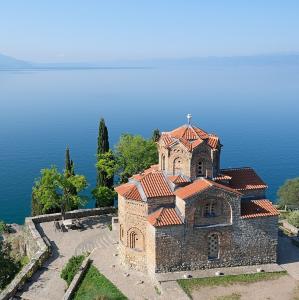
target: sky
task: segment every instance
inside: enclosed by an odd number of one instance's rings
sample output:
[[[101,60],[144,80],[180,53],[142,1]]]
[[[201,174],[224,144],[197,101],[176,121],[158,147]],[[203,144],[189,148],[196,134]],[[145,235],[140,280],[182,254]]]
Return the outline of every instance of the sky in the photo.
[[[0,0],[0,53],[29,61],[40,62],[86,62],[90,61],[171,58],[250,55],[281,53],[299,53],[299,1],[282,0],[238,0],[234,1],[196,0],[118,0],[50,0]]]

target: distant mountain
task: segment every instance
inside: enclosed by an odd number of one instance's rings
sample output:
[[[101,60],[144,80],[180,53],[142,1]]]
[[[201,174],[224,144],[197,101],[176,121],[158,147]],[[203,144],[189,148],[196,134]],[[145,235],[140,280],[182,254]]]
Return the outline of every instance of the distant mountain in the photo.
[[[214,56],[208,57],[202,57],[154,59],[132,60],[116,60],[92,62],[56,63],[32,63],[20,60],[4,55],[0,54],[0,69],[35,69],[39,70],[46,69],[101,69],[108,68],[106,69],[137,68],[154,68],[165,67],[169,68],[176,67],[174,68],[189,67],[219,67],[254,66],[277,65],[282,65],[299,66],[299,54],[295,53],[296,54],[270,54],[260,55],[244,56],[218,57]]]
[[[6,55],[0,54],[0,69],[6,69],[6,68],[10,69],[27,68],[31,66],[32,65],[28,62],[27,62],[20,60],[14,58]]]

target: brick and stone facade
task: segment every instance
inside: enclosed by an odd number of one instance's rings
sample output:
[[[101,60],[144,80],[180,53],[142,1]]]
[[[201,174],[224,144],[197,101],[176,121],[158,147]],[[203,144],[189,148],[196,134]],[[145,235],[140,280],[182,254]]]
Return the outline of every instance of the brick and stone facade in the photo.
[[[221,144],[218,137],[207,133],[201,129],[188,124],[169,132],[163,133],[157,144],[159,153],[159,164],[141,173],[133,176],[128,183],[119,186],[115,189],[118,193],[120,257],[123,263],[135,269],[147,272],[163,272],[270,263],[277,262],[278,213],[269,200],[264,199],[267,186],[252,168],[220,169],[220,162]]]

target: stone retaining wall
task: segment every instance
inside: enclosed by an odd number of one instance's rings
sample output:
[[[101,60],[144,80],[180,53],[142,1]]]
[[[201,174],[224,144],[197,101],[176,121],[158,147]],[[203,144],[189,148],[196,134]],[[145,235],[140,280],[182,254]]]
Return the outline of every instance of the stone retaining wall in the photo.
[[[0,295],[0,300],[7,300],[13,297],[17,292],[25,283],[42,265],[49,257],[51,252],[51,248],[49,246],[44,240],[36,228],[35,223],[32,218],[25,218],[25,225],[26,237],[25,241],[26,245],[26,250],[31,261],[19,272],[11,283],[4,289]]]
[[[63,300],[68,300],[72,299],[72,297],[82,279],[86,272],[92,261],[90,259],[90,254],[83,262],[78,272],[74,277],[72,281],[64,295]]]
[[[0,300],[8,300],[14,296],[17,292],[25,283],[43,264],[49,257],[51,253],[51,246],[46,236],[38,230],[36,225],[40,223],[53,221],[62,219],[61,213],[57,213],[53,214],[45,215],[41,215],[34,217],[29,217],[25,219],[25,239],[26,251],[30,261],[16,276],[12,282],[0,293]],[[67,212],[65,216],[66,219],[71,219],[101,215],[115,213],[116,209],[113,207],[102,207],[104,208],[87,209],[83,209]]]
[[[298,236],[299,229],[296,227],[290,224],[287,220],[284,220],[280,223],[282,223],[283,227],[292,233]]]

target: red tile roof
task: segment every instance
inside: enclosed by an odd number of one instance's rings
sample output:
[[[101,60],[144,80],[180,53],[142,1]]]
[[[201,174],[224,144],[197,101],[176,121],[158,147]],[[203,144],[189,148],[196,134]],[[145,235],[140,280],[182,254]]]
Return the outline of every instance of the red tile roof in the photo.
[[[169,180],[175,184],[186,183],[190,182],[189,180],[180,175],[177,175],[173,176],[168,176]]]
[[[188,185],[184,187],[180,188],[174,192],[175,195],[184,200],[194,195],[211,187],[211,185],[208,181],[203,179],[199,179]]]
[[[269,200],[265,199],[261,199],[263,200],[258,200],[242,201],[241,204],[241,218],[246,219],[251,218],[264,217],[271,216],[275,216],[280,215],[278,211]]]
[[[128,192],[124,194],[125,198],[134,200],[141,201],[142,199],[137,187],[135,185],[133,188],[128,191]]]
[[[217,136],[211,135],[213,136],[209,136],[208,140],[208,144],[212,149],[213,147],[213,149],[217,147],[219,143],[219,138]]]
[[[175,225],[179,225],[184,224],[174,208],[161,208],[156,211],[148,216],[148,222],[152,225],[156,227],[168,226]]]
[[[166,147],[170,147],[178,141],[179,141],[191,152],[199,145],[205,140],[209,146],[214,149],[219,145],[219,138],[215,135],[209,134],[204,131],[203,130],[192,125],[184,125],[180,127],[173,130],[169,132],[162,132],[161,138],[164,143]]]
[[[119,194],[123,196],[126,193],[132,189],[135,185],[132,183],[124,183],[126,184],[122,184],[116,187],[115,186],[115,191]]]
[[[115,188],[115,191],[119,194],[128,199],[140,201],[142,200],[141,196],[135,184],[131,183],[125,183],[127,184],[123,184]]]
[[[228,180],[232,179],[232,177],[227,175],[222,174],[218,174],[218,176],[214,178],[215,181],[219,181]]]
[[[148,198],[161,197],[173,196],[173,193],[168,184],[164,176],[161,172],[157,172],[155,173],[149,173],[144,176],[140,181],[140,182],[145,194]]]
[[[174,194],[180,198],[184,200],[189,198],[192,196],[212,187],[216,187],[233,193],[235,194],[242,195],[239,192],[229,187],[215,182],[207,179],[202,178],[197,180],[190,184],[175,191]]]
[[[229,183],[229,186],[234,189],[240,191],[259,189],[265,189],[268,187],[252,168],[246,167],[242,168],[224,169],[223,168],[220,172],[224,175],[226,175],[232,177]]]

